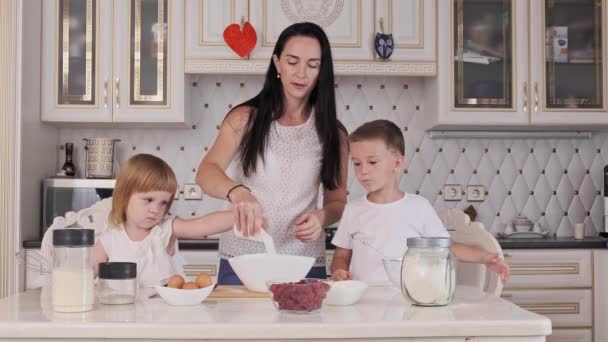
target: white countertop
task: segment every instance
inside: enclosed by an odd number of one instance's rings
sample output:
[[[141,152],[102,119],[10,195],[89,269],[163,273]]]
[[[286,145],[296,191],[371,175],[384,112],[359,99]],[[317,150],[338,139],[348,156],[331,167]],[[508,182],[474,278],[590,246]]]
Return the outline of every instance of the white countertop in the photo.
[[[411,306],[402,296],[398,289],[386,287],[370,287],[360,302],[352,306],[324,306],[320,313],[305,315],[278,313],[269,299],[239,299],[206,301],[196,306],[169,306],[161,298],[143,299],[131,305],[97,305],[93,311],[67,314],[53,312],[46,297],[41,301],[41,291],[30,291],[0,300],[0,340],[7,338],[53,338],[108,339],[118,338],[161,339],[282,339],[351,338],[438,337],[516,337],[519,342],[524,340],[545,341],[542,337],[551,334],[551,323],[549,319],[522,309],[502,299],[488,295],[472,288],[458,287],[454,301],[449,306],[432,308]]]

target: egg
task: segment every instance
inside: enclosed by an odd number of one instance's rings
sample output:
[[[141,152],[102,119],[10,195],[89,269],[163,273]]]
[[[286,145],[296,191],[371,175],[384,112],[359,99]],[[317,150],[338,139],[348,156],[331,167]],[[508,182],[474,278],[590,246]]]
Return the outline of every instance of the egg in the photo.
[[[211,285],[213,283],[211,278],[208,273],[204,272],[201,272],[197,277],[195,281],[195,282],[200,288],[204,288]]]
[[[181,289],[184,285],[185,281],[183,277],[180,275],[176,274],[176,275],[171,276],[168,281],[167,287]]]
[[[183,285],[182,289],[199,289],[199,286],[194,282],[187,282]]]

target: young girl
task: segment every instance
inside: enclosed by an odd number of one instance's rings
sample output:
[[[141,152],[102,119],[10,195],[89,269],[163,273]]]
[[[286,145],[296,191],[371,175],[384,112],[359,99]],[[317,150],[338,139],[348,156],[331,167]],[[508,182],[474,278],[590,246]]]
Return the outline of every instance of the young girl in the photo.
[[[171,206],[177,187],[176,177],[169,165],[159,158],[148,154],[138,154],[127,160],[118,176],[112,198],[112,208],[109,218],[108,228],[101,234],[95,245],[96,264],[108,261],[129,261],[137,263],[137,276],[140,287],[160,285],[175,273],[183,274],[180,263],[175,260],[176,238],[192,238],[201,237],[229,230],[233,224],[232,213],[228,211],[211,213],[195,219],[186,220],[167,214]]]

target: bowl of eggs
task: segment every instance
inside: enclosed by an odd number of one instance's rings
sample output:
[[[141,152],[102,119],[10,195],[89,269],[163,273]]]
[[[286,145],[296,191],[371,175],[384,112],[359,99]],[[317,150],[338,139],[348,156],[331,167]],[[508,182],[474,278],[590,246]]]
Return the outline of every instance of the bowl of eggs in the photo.
[[[215,286],[210,276],[205,272],[201,272],[194,281],[186,281],[182,276],[177,274],[170,277],[166,286],[156,286],[155,288],[161,298],[170,305],[198,305],[207,298]]]

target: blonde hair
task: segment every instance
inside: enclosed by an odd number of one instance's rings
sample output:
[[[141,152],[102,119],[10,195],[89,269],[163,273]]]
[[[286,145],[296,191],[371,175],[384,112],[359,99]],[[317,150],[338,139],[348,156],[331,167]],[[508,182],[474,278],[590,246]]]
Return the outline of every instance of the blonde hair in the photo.
[[[112,209],[109,218],[110,223],[117,226],[123,224],[126,220],[126,210],[131,196],[135,193],[155,191],[165,191],[172,194],[167,207],[168,212],[173,201],[173,195],[177,189],[177,182],[175,174],[169,165],[161,159],[155,156],[148,154],[137,154],[127,160],[121,169],[116,182],[112,198]]]

